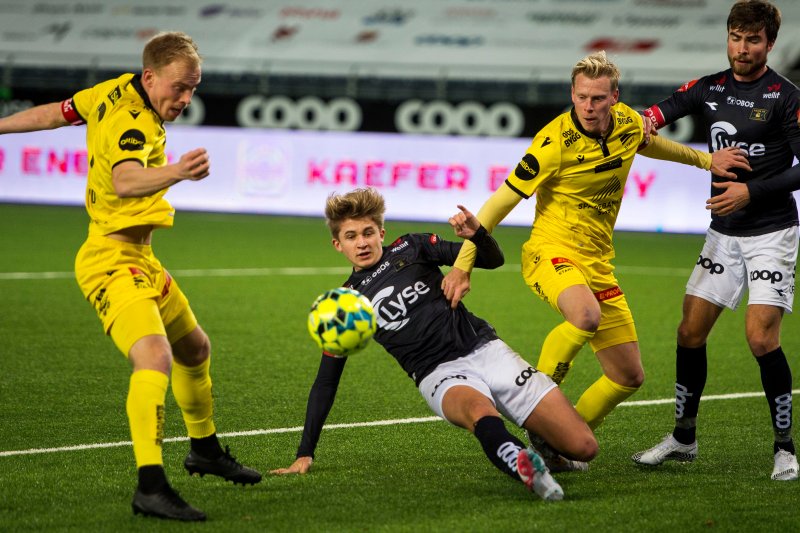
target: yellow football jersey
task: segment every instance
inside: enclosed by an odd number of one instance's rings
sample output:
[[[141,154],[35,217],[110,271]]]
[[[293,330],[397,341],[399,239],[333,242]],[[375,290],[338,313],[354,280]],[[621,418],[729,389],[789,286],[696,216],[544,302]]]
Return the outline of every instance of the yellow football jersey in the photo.
[[[611,131],[604,137],[590,135],[581,126],[574,111],[563,113],[538,132],[519,164],[506,180],[506,184],[525,199],[536,194],[536,212],[531,238],[569,247],[591,255],[599,254],[602,259],[613,258],[612,234],[620,207],[629,170],[644,137],[642,118],[638,113],[622,102],[611,107]]]
[[[174,210],[168,201],[163,198],[166,188],[150,196],[135,198],[121,198],[117,196],[112,181],[112,168],[123,161],[133,160],[139,162],[145,167],[160,167],[167,163],[165,148],[165,131],[162,120],[152,108],[138,75],[125,74],[117,78],[103,82],[75,94],[71,100],[64,103],[63,109],[72,107],[87,126],[86,137],[89,165],[86,193],[86,207],[90,218],[89,235],[105,235],[131,226],[148,225],[167,227],[173,224]]]

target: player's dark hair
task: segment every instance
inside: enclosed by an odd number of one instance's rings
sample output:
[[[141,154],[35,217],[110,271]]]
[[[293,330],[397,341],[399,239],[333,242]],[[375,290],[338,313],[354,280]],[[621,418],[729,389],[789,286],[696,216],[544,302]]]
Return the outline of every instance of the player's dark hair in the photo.
[[[735,30],[757,33],[763,28],[765,32],[768,43],[775,43],[781,23],[781,14],[778,8],[766,0],[739,0],[732,7],[727,20],[727,27],[728,31]]]
[[[385,201],[381,194],[373,188],[357,188],[345,194],[332,193],[327,199],[325,210],[326,224],[334,238],[338,239],[342,222],[349,219],[368,218],[375,222],[379,229],[383,229],[385,209]]]
[[[142,64],[144,69],[151,69],[157,71],[161,68],[172,63],[177,60],[183,60],[191,66],[199,66],[202,62],[202,58],[199,54],[197,45],[190,36],[182,32],[173,31],[159,33],[150,39],[144,48],[142,56]]]

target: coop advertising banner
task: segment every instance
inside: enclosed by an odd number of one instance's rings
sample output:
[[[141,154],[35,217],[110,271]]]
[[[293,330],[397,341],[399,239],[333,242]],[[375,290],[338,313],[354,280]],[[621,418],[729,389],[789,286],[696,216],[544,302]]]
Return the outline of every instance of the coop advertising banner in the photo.
[[[197,147],[207,147],[211,160],[211,176],[199,182],[183,182],[173,186],[166,196],[178,210],[192,210],[314,216],[321,216],[325,199],[332,192],[367,186],[378,188],[387,199],[390,218],[444,222],[460,203],[476,211],[516,165],[530,143],[520,139],[464,138],[362,133],[275,131],[256,129],[171,126],[168,136],[168,157],[174,162],[185,152]],[[43,132],[0,137],[0,202],[81,205],[85,195],[85,177],[88,165],[83,128],[75,127]],[[617,229],[629,230],[681,232],[704,232],[710,219],[704,205],[710,191],[708,173],[695,168],[636,156],[628,179]],[[520,202],[503,224],[530,225],[534,215],[534,199]]]

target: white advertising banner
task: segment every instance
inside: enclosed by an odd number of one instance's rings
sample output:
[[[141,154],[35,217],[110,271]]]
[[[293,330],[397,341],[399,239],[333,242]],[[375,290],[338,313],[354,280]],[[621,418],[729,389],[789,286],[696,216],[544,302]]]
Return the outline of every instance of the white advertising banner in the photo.
[[[364,133],[273,131],[251,129],[171,126],[167,153],[173,161],[192,148],[207,147],[212,161],[211,176],[199,182],[184,182],[173,186],[166,196],[178,210],[189,210],[320,216],[328,193],[366,186],[377,187],[386,197],[391,218],[445,222],[460,203],[476,211],[516,165],[530,143],[524,139],[463,138]],[[0,202],[60,204],[79,205],[83,203],[87,165],[83,127],[70,127],[57,130],[0,137]],[[699,169],[637,156],[629,175],[617,229],[630,230],[698,233],[706,230],[710,219],[704,204],[710,193],[709,174]],[[534,200],[522,201],[503,224],[530,225],[534,214]]]

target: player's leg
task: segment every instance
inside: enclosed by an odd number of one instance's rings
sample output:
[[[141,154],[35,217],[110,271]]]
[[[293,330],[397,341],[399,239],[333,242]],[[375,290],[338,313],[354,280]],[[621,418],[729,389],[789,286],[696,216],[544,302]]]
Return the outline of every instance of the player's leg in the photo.
[[[724,308],[736,309],[740,301],[746,284],[746,270],[739,241],[709,229],[704,245],[687,284],[683,305],[682,318],[677,333],[675,398],[675,424],[673,432],[652,448],[635,453],[632,459],[639,464],[657,465],[666,460],[691,461],[697,457],[696,426],[700,400],[706,382],[707,372],[706,339]]]
[[[132,505],[134,512],[157,517],[192,521],[205,519],[205,514],[189,505],[170,487],[164,470],[162,451],[165,398],[169,380],[168,376],[172,360],[172,354],[155,301],[148,299],[131,302],[122,310],[111,327],[110,335],[120,350],[127,354],[132,366],[132,371],[126,405],[138,475],[138,482]]]
[[[742,241],[742,248],[748,272],[749,299],[746,315],[746,335],[749,346],[759,365],[762,384],[769,407],[774,435],[773,451],[775,463],[772,475],[772,480],[793,480],[798,478],[798,465],[795,448],[792,438],[792,373],[781,345],[780,336],[781,323],[784,313],[792,311],[798,238],[797,227],[787,229]]]
[[[476,437],[490,462],[499,470],[513,479],[523,482],[527,488],[545,499],[561,499],[563,492],[547,470],[543,460],[533,451],[529,451],[521,440],[508,431],[492,397],[492,391],[482,375],[485,361],[476,361],[476,352],[469,355],[440,365],[420,382],[419,391],[433,412],[457,426],[468,430]],[[489,348],[485,345],[476,351],[484,354]],[[514,381],[514,369],[510,369],[508,379]],[[498,372],[503,365],[497,364]],[[518,463],[522,456],[522,465]]]
[[[559,500],[563,498],[563,491],[548,472],[543,459],[534,450],[528,450],[522,441],[509,432],[491,400],[482,393],[468,385],[457,385],[449,388],[444,394],[442,400],[442,412],[448,421],[469,431],[476,437],[490,462],[502,472],[516,480],[522,481],[527,488],[546,500]]]
[[[618,405],[635,393],[641,385],[644,379],[644,371],[641,364],[641,357],[638,344],[635,340],[627,340],[635,337],[635,331],[632,324],[627,324],[604,331],[600,338],[596,336],[594,340],[605,340],[605,334],[611,339],[615,336],[626,341],[599,349],[596,354],[604,374],[586,389],[577,402],[576,409],[586,422],[590,428],[594,429],[600,425],[608,414]]]
[[[600,322],[601,314],[599,304],[587,285],[586,278],[575,260],[564,257],[565,254],[553,249],[529,249],[529,242],[523,249],[523,277],[528,285],[535,293],[563,316],[565,320],[551,331],[544,340],[537,363],[536,368],[549,376],[558,384],[563,381],[580,349],[592,338]]]
[[[217,438],[213,415],[212,381],[210,374],[210,340],[199,325],[185,297],[176,282],[167,275],[169,290],[161,305],[161,312],[165,322],[168,338],[172,340],[174,359],[171,376],[173,396],[181,410],[190,440],[191,449],[184,462],[184,466],[191,473],[216,475],[235,483],[250,484],[258,483],[262,478],[260,473],[239,463],[230,453],[227,447],[223,450]]]
[[[554,388],[547,392],[525,421],[523,427],[531,434],[537,435],[556,451],[568,459],[584,462],[592,460],[598,454],[598,445],[593,433],[582,417],[577,411],[559,388]]]

